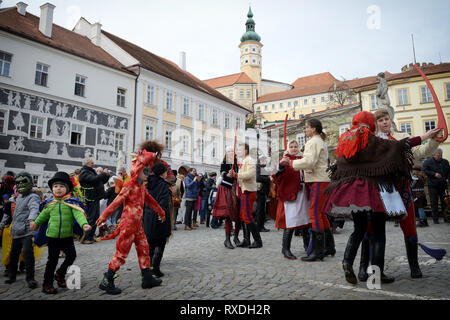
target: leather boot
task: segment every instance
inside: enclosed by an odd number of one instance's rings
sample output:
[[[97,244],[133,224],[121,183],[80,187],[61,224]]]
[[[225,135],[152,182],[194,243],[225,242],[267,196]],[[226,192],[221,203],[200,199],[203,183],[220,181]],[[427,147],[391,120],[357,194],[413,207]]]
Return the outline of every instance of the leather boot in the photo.
[[[385,239],[384,241],[374,240],[372,243],[373,252],[372,265],[376,265],[380,268],[381,276],[381,282],[384,283],[391,283],[395,281],[395,278],[389,277],[384,274],[384,266],[385,244]]]
[[[419,266],[418,259],[418,246],[417,242],[414,243],[410,241],[410,237],[406,236],[405,237],[405,243],[407,256],[412,278],[422,278],[422,273]]]
[[[309,256],[303,257],[301,259],[302,261],[311,262],[319,260],[323,260],[324,256],[324,232],[322,231],[312,230],[312,244],[313,248],[311,253]]]
[[[239,247],[241,243],[241,241],[239,239],[239,235],[240,227],[236,232],[236,225],[235,228],[234,234],[233,238],[233,241],[236,247]]]
[[[261,248],[263,245],[262,240],[259,233],[257,225],[254,222],[247,225],[247,226],[253,237],[255,241],[250,245],[247,247],[251,249],[254,248]]]
[[[231,233],[226,233],[226,238],[224,244],[226,248],[230,249],[234,249],[234,247],[231,242],[230,240],[231,234]]]
[[[160,270],[160,265],[162,258],[164,249],[158,246],[154,248],[153,260],[151,260],[152,268],[153,275],[154,275],[159,278],[160,277],[164,276],[164,272],[163,274]]]
[[[309,246],[310,240],[310,235],[309,228],[304,228],[306,229],[301,229],[302,231],[303,244],[305,252],[307,252]]]
[[[362,282],[366,282],[369,276],[367,273],[367,269],[369,265],[370,255],[370,243],[369,239],[364,238],[362,242],[361,243],[361,251],[360,266],[359,270],[358,279]]]
[[[117,288],[114,284],[114,279],[118,277],[117,276],[116,273],[111,270],[107,269],[109,270],[104,274],[104,277],[102,281],[99,286],[100,289],[106,291],[106,293],[112,295],[116,295],[121,293],[121,289]]]
[[[151,288],[157,286],[161,285],[162,281],[161,279],[154,278],[150,269],[148,268],[141,270],[142,278],[142,285],[141,285],[143,289]]]
[[[244,238],[242,242],[238,245],[235,246],[239,247],[248,247],[250,244],[250,231],[248,227],[245,223],[242,223],[243,236]]]
[[[355,274],[353,270],[353,264],[358,250],[359,244],[358,237],[354,234],[352,233],[349,238],[344,254],[344,258],[342,263],[346,281],[352,284],[356,284],[357,283],[357,279]]]
[[[294,233],[294,230],[290,229],[285,229],[283,233],[282,244],[282,253],[286,259],[293,260],[297,259],[292,253],[290,250],[292,237]]]
[[[331,230],[330,229],[326,229],[324,230],[325,242],[325,250],[324,255],[325,257],[329,255],[330,255],[333,257],[334,257],[336,253],[335,246],[334,237]]]

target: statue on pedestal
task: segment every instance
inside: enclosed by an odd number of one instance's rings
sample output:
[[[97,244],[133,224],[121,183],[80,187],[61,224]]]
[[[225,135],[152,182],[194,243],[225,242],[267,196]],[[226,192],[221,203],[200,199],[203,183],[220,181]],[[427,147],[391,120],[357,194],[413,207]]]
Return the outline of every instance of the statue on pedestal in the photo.
[[[377,105],[379,109],[385,109],[387,110],[392,121],[392,127],[395,132],[398,132],[397,127],[394,121],[395,114],[394,109],[390,104],[390,101],[388,93],[388,86],[387,81],[385,77],[385,73],[382,72],[377,75],[378,82],[379,80],[379,85],[376,91],[376,99]]]

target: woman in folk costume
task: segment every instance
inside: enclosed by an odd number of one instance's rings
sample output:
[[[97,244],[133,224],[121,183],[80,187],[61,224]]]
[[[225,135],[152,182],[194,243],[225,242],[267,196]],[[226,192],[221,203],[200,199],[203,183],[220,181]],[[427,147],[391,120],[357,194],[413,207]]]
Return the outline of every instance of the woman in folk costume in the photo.
[[[226,238],[224,244],[227,249],[234,249],[230,239],[233,226],[233,222],[235,223],[234,242],[236,246],[242,245],[238,238],[239,231],[241,227],[241,223],[239,215],[236,192],[237,184],[236,178],[230,172],[232,169],[234,173],[238,173],[238,165],[236,155],[233,160],[234,151],[233,148],[226,148],[226,154],[220,167],[221,178],[217,185],[219,185],[215,201],[213,207],[213,217],[217,219],[225,219],[225,234]]]
[[[408,213],[406,218],[400,220],[400,226],[404,235],[407,257],[410,268],[412,278],[421,278],[422,276],[418,261],[418,244],[429,254],[440,261],[445,254],[445,250],[435,250],[427,248],[418,242],[415,220],[414,199],[412,196],[410,185],[407,180],[401,184],[396,184],[397,190],[402,196],[405,207]],[[410,138],[408,134],[392,130],[392,121],[387,110],[381,109],[374,112],[377,130],[376,135],[380,138],[393,141],[397,141]],[[419,159],[429,157],[438,147],[440,143],[436,140],[441,129],[437,128],[431,130],[421,137],[411,138],[418,140],[417,145],[411,149],[414,158]],[[360,281],[364,281],[368,278],[367,271],[367,267],[369,263],[370,255],[370,246],[369,241],[372,232],[369,227],[367,236],[363,239],[362,247],[360,268],[358,277]],[[421,143],[429,138],[429,140],[424,144]]]
[[[165,213],[152,196],[147,192],[145,184],[149,173],[149,167],[156,161],[157,153],[149,152],[144,147],[150,143],[144,142],[141,147],[132,163],[130,179],[123,187],[121,191],[114,201],[109,205],[96,222],[98,226],[104,224],[108,217],[123,203],[124,207],[120,223],[117,229],[110,235],[104,238],[104,240],[113,239],[120,235],[116,242],[116,252],[110,263],[99,288],[106,291],[106,293],[115,295],[121,293],[120,289],[115,287],[114,280],[117,276],[116,273],[124,263],[134,242],[135,248],[138,256],[138,260],[142,275],[142,288],[149,288],[160,285],[162,280],[153,278],[150,268],[149,246],[147,240],[143,227],[143,219],[144,203],[146,204],[159,215],[161,221],[165,221]]]
[[[312,232],[311,236],[312,240],[312,251],[310,255],[302,257],[302,261],[313,261],[322,260],[325,256],[330,255],[334,256],[336,252],[335,248],[334,239],[327,216],[323,213],[322,208],[327,197],[322,193],[328,185],[330,180],[326,171],[328,166],[328,155],[325,142],[322,136],[322,125],[320,121],[316,119],[309,119],[306,123],[305,131],[309,139],[306,144],[302,159],[293,160],[286,156],[282,160],[280,164],[286,166],[291,166],[295,171],[304,170],[305,174],[305,181],[309,189],[310,195],[310,200],[309,215],[311,223]]]
[[[305,185],[304,174],[303,170],[295,171],[291,166],[284,166],[280,165],[277,173],[272,176],[274,182],[277,186],[278,197],[278,201],[276,221],[276,229],[284,229],[282,241],[282,253],[285,258],[292,260],[298,259],[290,251],[292,237],[295,229],[307,229],[311,226],[309,215],[309,196]],[[286,156],[293,161],[302,158],[299,154],[299,146],[297,141],[294,140],[289,143],[289,152]],[[309,239],[304,236],[304,245],[308,248]]]

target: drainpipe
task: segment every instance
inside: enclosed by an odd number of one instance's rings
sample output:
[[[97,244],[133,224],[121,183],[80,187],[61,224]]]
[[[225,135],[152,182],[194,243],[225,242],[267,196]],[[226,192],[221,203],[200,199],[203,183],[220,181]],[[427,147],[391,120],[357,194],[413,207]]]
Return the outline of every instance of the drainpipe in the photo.
[[[136,78],[135,83],[135,88],[134,107],[134,114],[133,141],[133,152],[135,151],[134,149],[136,145],[136,133],[137,115],[137,92],[138,80],[140,76],[141,72],[141,67],[142,66],[138,65],[138,69],[139,71]]]

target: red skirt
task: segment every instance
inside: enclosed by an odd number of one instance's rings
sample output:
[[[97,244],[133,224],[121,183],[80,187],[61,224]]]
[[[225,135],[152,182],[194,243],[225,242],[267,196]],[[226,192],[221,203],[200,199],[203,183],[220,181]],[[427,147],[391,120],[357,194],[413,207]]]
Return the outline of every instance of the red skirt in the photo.
[[[219,186],[213,208],[212,214],[214,218],[229,218],[233,221],[239,221],[239,212],[238,207],[237,198],[235,194],[236,190],[234,184],[232,189],[230,189],[221,185]]]

